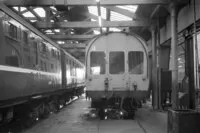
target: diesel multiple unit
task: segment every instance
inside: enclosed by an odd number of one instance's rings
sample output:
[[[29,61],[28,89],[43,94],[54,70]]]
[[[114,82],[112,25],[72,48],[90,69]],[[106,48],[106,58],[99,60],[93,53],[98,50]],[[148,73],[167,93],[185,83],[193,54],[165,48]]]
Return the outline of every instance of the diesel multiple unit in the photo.
[[[134,111],[142,100],[145,100],[148,94],[149,80],[148,60],[147,45],[145,41],[140,37],[136,35],[132,35],[124,32],[110,32],[98,36],[92,39],[88,44],[86,56],[86,90],[87,96],[92,98],[92,107],[99,108],[116,108],[120,109],[129,114],[134,114]]]

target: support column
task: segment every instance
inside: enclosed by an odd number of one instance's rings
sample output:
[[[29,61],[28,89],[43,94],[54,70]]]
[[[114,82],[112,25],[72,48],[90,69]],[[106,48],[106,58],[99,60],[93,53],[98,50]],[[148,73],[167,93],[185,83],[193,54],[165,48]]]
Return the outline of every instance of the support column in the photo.
[[[45,8],[46,16],[45,20],[46,22],[50,22],[50,15],[51,17],[50,9],[49,8]]]
[[[171,3],[170,5],[171,11],[170,15],[171,17],[171,52],[172,68],[171,66],[172,70],[172,95],[171,93],[172,99],[172,108],[178,108],[178,63],[177,46],[178,48],[177,43],[177,8],[175,3]]]
[[[152,44],[152,104],[154,109],[158,109],[158,97],[157,82],[157,48],[156,33],[156,27],[154,26],[151,27]]]
[[[158,18],[157,23],[157,77],[158,75],[157,79],[157,83],[158,97],[158,109],[162,109],[162,105],[161,100],[162,102],[161,97],[162,99],[161,83],[161,74],[160,59],[161,54],[160,51],[161,53],[160,42],[160,23]]]

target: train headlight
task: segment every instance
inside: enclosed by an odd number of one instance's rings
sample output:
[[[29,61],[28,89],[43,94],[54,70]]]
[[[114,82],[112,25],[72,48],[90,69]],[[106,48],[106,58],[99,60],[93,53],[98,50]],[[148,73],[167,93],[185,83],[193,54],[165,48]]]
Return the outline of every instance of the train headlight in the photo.
[[[121,117],[123,114],[123,112],[121,110],[120,113]]]
[[[106,115],[104,119],[107,120],[108,117]]]
[[[92,118],[96,117],[96,115],[97,114],[93,113],[91,115]]]
[[[106,109],[104,111],[106,114],[108,110]]]

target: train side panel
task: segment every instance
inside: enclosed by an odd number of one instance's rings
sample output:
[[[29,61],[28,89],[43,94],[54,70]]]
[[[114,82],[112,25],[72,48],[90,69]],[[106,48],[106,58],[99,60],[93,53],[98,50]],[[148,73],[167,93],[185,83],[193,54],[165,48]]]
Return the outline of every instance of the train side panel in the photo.
[[[0,74],[1,79],[0,86],[1,87],[0,94],[0,99],[1,101],[18,98],[37,95],[43,93],[55,91],[61,89],[61,79],[60,50],[52,45],[45,41],[40,37],[35,34],[21,24],[4,13],[5,12],[0,11],[1,16],[0,27],[3,31],[0,37],[1,41],[0,48],[1,46]]]

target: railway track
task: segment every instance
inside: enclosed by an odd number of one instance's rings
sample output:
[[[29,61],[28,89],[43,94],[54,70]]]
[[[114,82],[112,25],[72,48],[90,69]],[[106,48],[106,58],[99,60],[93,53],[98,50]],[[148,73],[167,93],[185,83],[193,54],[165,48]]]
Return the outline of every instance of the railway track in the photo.
[[[47,117],[39,118],[34,118],[35,121],[31,123],[32,124],[28,126],[30,127],[24,126],[26,125],[25,121],[22,120],[24,119],[18,118],[14,119],[13,121],[8,124],[2,125],[0,125],[0,133],[22,133],[35,125],[46,119],[48,119],[49,116],[54,113],[54,114],[58,113],[63,109],[67,107],[67,106],[71,104],[75,101],[78,100],[78,97],[74,97],[74,98],[69,100],[69,102],[67,102],[64,106],[60,106],[59,110],[55,111],[55,109],[53,113],[53,110]]]

